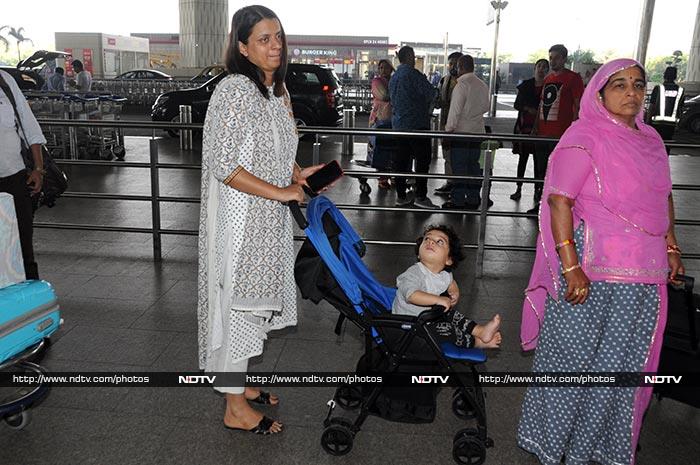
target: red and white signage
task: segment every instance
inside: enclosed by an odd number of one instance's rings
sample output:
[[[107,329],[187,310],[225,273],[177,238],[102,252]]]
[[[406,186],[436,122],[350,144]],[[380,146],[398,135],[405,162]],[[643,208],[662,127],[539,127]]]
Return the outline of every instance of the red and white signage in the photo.
[[[93,72],[93,50],[89,48],[85,48],[87,49],[83,49],[83,63],[84,69],[92,74]]]
[[[65,76],[68,77],[73,77],[74,73],[72,68],[71,63],[73,60],[73,49],[71,48],[64,48],[64,52],[68,53],[70,56],[66,57],[65,60],[64,66]]]

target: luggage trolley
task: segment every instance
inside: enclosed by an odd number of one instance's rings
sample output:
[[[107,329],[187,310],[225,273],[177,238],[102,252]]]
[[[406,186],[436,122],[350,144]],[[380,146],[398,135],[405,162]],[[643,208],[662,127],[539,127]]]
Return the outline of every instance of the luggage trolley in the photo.
[[[108,150],[119,160],[124,160],[125,154],[124,136],[122,130],[116,126],[112,128],[98,128],[98,132],[100,143],[101,154]],[[100,110],[103,120],[115,121],[120,120],[123,105],[128,99],[115,95],[99,95],[99,102]]]
[[[0,289],[0,372],[22,375],[34,375],[36,382],[11,393],[11,388],[3,388],[0,392],[0,417],[11,429],[22,429],[30,422],[30,408],[46,396],[49,390],[49,385],[38,377],[48,372],[33,360],[42,354],[48,345],[49,338],[61,325],[60,310],[53,288],[48,282],[33,280],[19,283]]]
[[[67,119],[67,110],[62,93],[27,92],[25,95],[32,111],[36,118],[61,119]],[[53,158],[67,158],[69,153],[69,133],[66,127],[47,126],[42,126],[43,134],[47,141],[46,147]]]

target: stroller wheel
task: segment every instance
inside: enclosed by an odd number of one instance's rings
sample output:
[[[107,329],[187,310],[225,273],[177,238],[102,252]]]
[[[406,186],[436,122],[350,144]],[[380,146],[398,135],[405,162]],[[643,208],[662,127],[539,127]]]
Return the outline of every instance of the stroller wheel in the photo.
[[[360,186],[360,190],[362,194],[368,195],[370,194],[372,190],[369,184],[368,183],[366,178],[359,178]]]
[[[452,408],[453,412],[458,418],[465,419],[472,419],[476,417],[476,412],[472,408],[470,404],[467,400],[466,395],[463,391],[459,390],[455,395],[452,402]]]
[[[334,398],[339,406],[346,410],[353,410],[358,408],[362,403],[363,398],[360,388],[355,386],[344,384],[337,388]]]
[[[351,450],[353,446],[354,434],[351,428],[351,423],[343,418],[333,418],[329,426],[324,429],[321,438],[321,444],[324,450],[331,455],[340,456],[348,454]]]
[[[125,157],[125,147],[121,146],[116,146],[112,148],[112,153],[118,161],[123,161]]]
[[[458,464],[471,465],[479,465],[483,464],[486,458],[486,448],[483,442],[477,437],[469,435],[462,435],[453,443],[453,458]]]
[[[468,427],[460,430],[456,433],[453,439],[453,444],[463,437],[471,437],[478,438],[479,434],[478,430],[476,428]]]
[[[4,418],[7,425],[12,429],[16,430],[20,430],[27,426],[30,422],[31,416],[29,411],[23,411],[13,415],[9,415]]]

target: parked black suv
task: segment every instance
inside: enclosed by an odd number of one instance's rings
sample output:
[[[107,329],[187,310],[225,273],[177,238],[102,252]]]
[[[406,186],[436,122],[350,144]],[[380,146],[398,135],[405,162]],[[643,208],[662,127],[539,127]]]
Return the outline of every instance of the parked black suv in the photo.
[[[308,64],[289,64],[285,81],[290,95],[295,120],[298,126],[338,126],[342,124],[343,114],[343,107],[340,82],[332,68]],[[201,86],[196,88],[165,92],[158,97],[152,108],[151,116],[153,121],[166,121],[179,122],[179,105],[188,105],[192,106],[192,122],[197,123],[203,123],[206,113],[209,101],[216,85],[226,76],[225,72],[213,78]],[[168,130],[169,134],[176,137],[178,130]]]

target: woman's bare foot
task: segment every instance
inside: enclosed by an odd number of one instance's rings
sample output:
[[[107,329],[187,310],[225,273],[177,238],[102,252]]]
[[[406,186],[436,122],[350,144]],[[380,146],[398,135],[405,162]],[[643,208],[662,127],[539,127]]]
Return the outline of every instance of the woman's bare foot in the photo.
[[[226,394],[226,411],[224,417],[224,423],[226,427],[245,430],[250,430],[256,427],[263,418],[263,414],[252,408],[248,403],[244,394]],[[278,433],[282,431],[282,423],[275,421],[269,429],[269,433]]]
[[[254,401],[260,397],[261,391],[259,388],[251,387],[246,387],[244,394],[245,398],[250,401]],[[269,405],[277,405],[279,402],[279,397],[273,394],[269,394]],[[257,402],[260,403],[268,403],[266,402]]]
[[[501,320],[500,315],[496,314],[490,321],[483,325],[478,325],[472,330],[472,335],[480,339],[485,343],[489,343],[495,335],[499,331]]]
[[[479,348],[494,349],[499,348],[502,340],[502,337],[500,331],[494,334],[489,342],[486,342],[481,339],[477,337],[475,340],[474,348]]]

